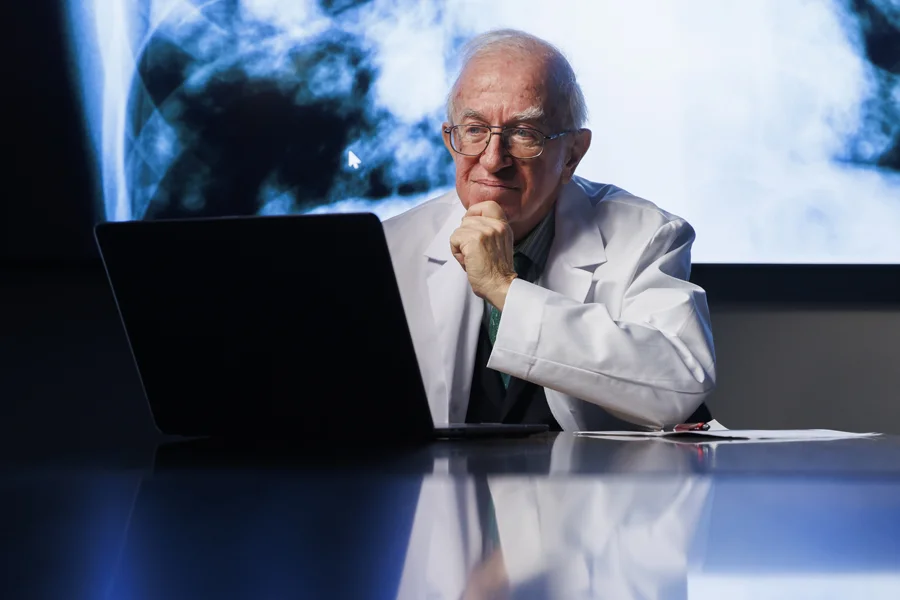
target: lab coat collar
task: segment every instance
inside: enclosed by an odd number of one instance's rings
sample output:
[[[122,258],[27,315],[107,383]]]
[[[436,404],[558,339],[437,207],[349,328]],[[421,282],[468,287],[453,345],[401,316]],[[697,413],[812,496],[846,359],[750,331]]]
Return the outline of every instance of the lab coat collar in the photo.
[[[563,187],[556,208],[556,225],[553,244],[551,252],[571,267],[582,269],[592,269],[606,262],[605,245],[595,213],[595,206],[577,178]]]
[[[544,287],[564,295],[578,302],[584,302],[590,292],[595,269],[606,261],[605,245],[595,212],[595,207],[577,179],[564,186],[556,206],[556,221],[554,238],[546,268],[540,283]]]
[[[457,263],[452,254],[450,243],[450,238],[453,233],[460,225],[466,211],[455,192],[451,192],[441,199],[453,203],[453,207],[449,215],[425,251],[425,256],[429,259],[440,263],[444,263],[450,261]]]

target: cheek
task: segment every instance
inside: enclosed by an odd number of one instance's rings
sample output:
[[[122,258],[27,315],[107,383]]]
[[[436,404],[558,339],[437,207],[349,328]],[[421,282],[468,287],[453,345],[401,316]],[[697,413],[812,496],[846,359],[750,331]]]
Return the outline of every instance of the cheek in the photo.
[[[534,164],[522,170],[522,178],[524,185],[525,193],[529,200],[533,199],[535,195],[540,195],[546,186],[546,182],[549,174],[548,169],[543,165]]]
[[[530,191],[536,194],[543,194],[555,188],[561,177],[562,172],[561,165],[555,160],[548,160],[534,166],[528,174],[530,187]]]
[[[468,175],[471,170],[471,165],[465,161],[457,160],[455,166],[456,178],[457,182],[461,183],[465,181],[468,177]]]
[[[454,153],[454,163],[457,182],[462,183],[466,181],[472,169],[478,162],[470,158],[462,156]]]
[[[529,213],[543,205],[544,201],[555,189],[560,179],[560,173],[553,164],[544,163],[527,169],[523,169],[522,178],[525,185],[522,200],[522,208],[525,213]]]
[[[467,161],[462,161],[456,160],[456,187],[457,193],[465,208],[468,209],[472,201],[473,192],[472,187],[468,180],[472,165],[467,163]]]

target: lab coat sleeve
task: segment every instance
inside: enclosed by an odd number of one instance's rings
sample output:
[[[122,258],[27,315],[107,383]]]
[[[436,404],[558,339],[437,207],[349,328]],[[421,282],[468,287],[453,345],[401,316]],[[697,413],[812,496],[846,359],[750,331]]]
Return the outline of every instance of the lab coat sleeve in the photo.
[[[715,357],[705,291],[687,281],[690,273],[690,250],[695,236],[692,227],[680,218],[661,225],[643,249],[621,303],[621,314],[615,318],[604,303],[590,301],[583,303],[563,295],[517,279],[509,289],[488,367],[597,405],[620,418],[639,425],[657,426],[684,421],[715,387]]]

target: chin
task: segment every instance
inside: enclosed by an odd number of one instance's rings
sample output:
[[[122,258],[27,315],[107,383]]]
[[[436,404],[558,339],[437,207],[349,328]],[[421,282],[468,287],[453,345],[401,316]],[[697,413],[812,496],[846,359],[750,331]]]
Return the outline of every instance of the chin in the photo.
[[[505,209],[516,207],[520,204],[521,194],[519,190],[504,188],[499,188],[484,186],[480,186],[476,193],[471,195],[471,204],[476,204],[481,202],[490,201],[495,202]]]

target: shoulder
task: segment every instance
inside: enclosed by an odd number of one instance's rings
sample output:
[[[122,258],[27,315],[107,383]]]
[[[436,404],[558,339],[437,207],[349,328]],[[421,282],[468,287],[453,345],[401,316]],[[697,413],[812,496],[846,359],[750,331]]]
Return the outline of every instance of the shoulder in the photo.
[[[383,226],[389,243],[398,238],[420,237],[429,233],[436,233],[459,203],[455,191],[451,191],[442,195],[424,202],[402,213],[384,221]]]
[[[426,253],[454,212],[463,209],[454,190],[424,202],[402,213],[383,222],[383,228],[388,247],[396,269],[401,270],[413,268],[420,263],[417,259]],[[444,245],[449,253],[449,232]]]
[[[655,235],[662,230],[674,233],[683,230],[693,231],[689,224],[681,217],[663,209],[653,202],[635,195],[615,185],[593,182],[576,176],[568,186],[573,186],[576,194],[585,197],[592,208],[588,210],[589,218],[593,218],[604,232],[604,237],[628,235],[646,239]]]
[[[605,215],[613,215],[632,219],[645,221],[661,226],[670,222],[685,221],[680,217],[663,209],[653,202],[635,195],[617,186],[610,184],[593,182],[576,176],[570,185],[574,185],[587,198],[594,209],[593,213],[599,217]]]

